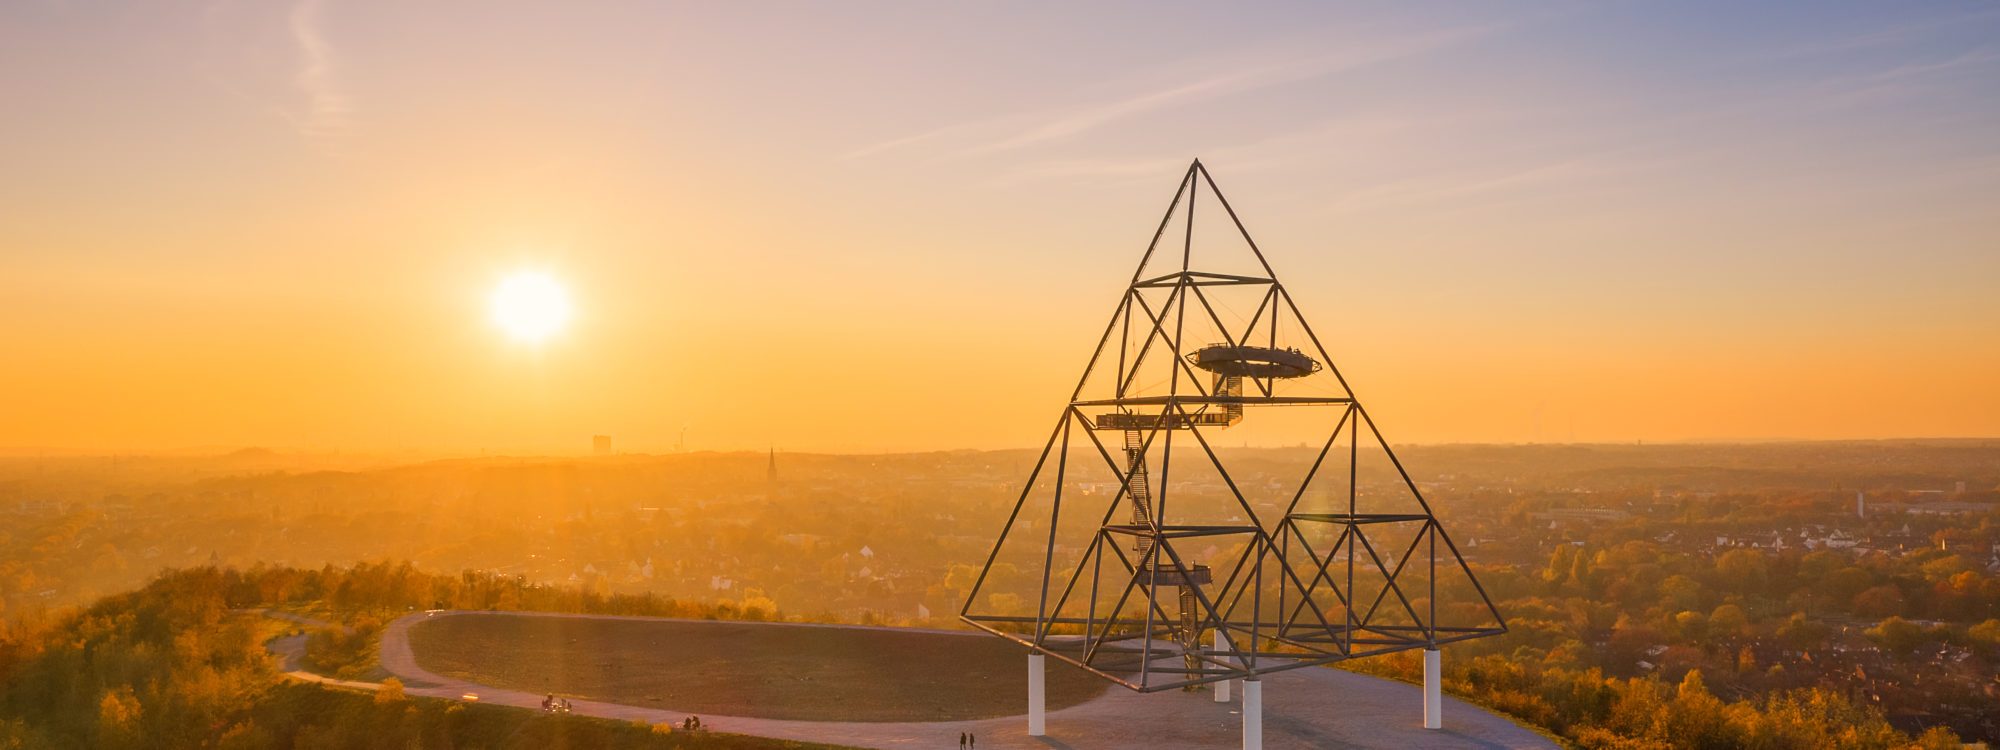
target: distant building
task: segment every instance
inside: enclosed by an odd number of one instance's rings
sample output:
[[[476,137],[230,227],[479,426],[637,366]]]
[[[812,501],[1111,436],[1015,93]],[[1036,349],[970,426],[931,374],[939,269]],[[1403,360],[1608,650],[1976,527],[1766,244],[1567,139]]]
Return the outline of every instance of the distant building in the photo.
[[[1917,503],[1909,505],[1905,512],[1920,515],[1956,515],[1979,514],[1991,512],[1995,507],[1995,503],[1942,501]]]
[[[1857,489],[1856,494],[1856,506],[1855,510],[1857,518],[1866,518],[1865,494],[1861,491]]]
[[[1605,508],[1553,508],[1543,512],[1529,514],[1533,520],[1598,522],[1610,522],[1621,521],[1629,518],[1630,513],[1622,510]]]
[[[599,456],[608,456],[612,455],[612,450],[611,437],[608,435],[594,435],[592,439],[593,451],[594,455]]]

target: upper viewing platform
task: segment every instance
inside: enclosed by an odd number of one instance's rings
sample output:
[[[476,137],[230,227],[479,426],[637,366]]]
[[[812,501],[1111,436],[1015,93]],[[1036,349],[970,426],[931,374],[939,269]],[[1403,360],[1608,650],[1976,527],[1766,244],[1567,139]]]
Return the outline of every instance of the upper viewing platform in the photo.
[[[1187,361],[1199,368],[1222,376],[1262,378],[1292,378],[1308,376],[1318,371],[1322,367],[1318,361],[1295,348],[1282,349],[1244,345],[1211,344],[1187,355]]]

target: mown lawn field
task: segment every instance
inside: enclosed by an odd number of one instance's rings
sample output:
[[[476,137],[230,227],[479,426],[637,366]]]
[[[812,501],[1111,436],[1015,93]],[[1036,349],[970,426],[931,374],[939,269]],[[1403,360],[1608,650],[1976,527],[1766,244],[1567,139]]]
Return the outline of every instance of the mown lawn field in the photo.
[[[950,721],[1024,714],[1026,685],[1024,652],[1019,646],[986,636],[718,621],[614,620],[479,613],[442,617],[418,623],[408,633],[418,664],[432,672],[496,687],[705,714],[820,721]],[[1109,683],[1052,663],[1046,677],[1050,711],[1082,703],[1102,693]]]

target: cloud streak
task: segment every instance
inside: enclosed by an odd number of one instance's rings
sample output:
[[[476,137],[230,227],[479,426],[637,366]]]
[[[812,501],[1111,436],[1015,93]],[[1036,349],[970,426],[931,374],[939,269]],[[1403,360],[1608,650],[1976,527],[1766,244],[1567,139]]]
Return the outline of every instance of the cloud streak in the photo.
[[[299,67],[293,79],[304,99],[304,111],[291,117],[301,136],[324,144],[344,132],[349,125],[352,112],[351,100],[341,87],[337,75],[334,51],[321,29],[321,15],[323,0],[299,0],[289,15],[289,29],[299,57]]]
[[[844,158],[857,159],[928,143],[951,142],[958,144],[944,155],[961,158],[1015,150],[1068,140],[1135,116],[1273,87],[1318,79],[1370,65],[1434,52],[1495,31],[1492,27],[1464,27],[1342,46],[1338,51],[1291,56],[1268,62],[1233,65],[1235,69],[1108,100],[1032,113],[1020,113],[952,125],[869,145],[846,154]]]

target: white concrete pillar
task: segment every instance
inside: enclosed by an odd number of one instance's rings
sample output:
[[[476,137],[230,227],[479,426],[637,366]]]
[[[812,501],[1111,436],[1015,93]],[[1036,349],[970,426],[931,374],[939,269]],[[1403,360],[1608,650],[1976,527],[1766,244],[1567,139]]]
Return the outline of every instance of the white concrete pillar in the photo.
[[[1262,726],[1261,681],[1253,677],[1242,681],[1242,722],[1243,750],[1262,750]]]
[[[1439,650],[1433,648],[1423,651],[1424,687],[1423,698],[1424,720],[1423,726],[1427,729],[1441,729],[1441,680],[1440,676],[1441,654]]]
[[[1045,735],[1045,670],[1044,655],[1040,653],[1031,653],[1028,657],[1028,686],[1029,718],[1028,735],[1037,737]]]
[[[1228,703],[1231,699],[1231,687],[1234,680],[1224,680],[1213,683],[1213,701],[1219,703]],[[1218,628],[1213,631],[1213,649],[1218,652],[1231,650],[1225,637],[1222,629]],[[1224,656],[1218,659],[1227,663],[1234,664],[1233,658]]]

